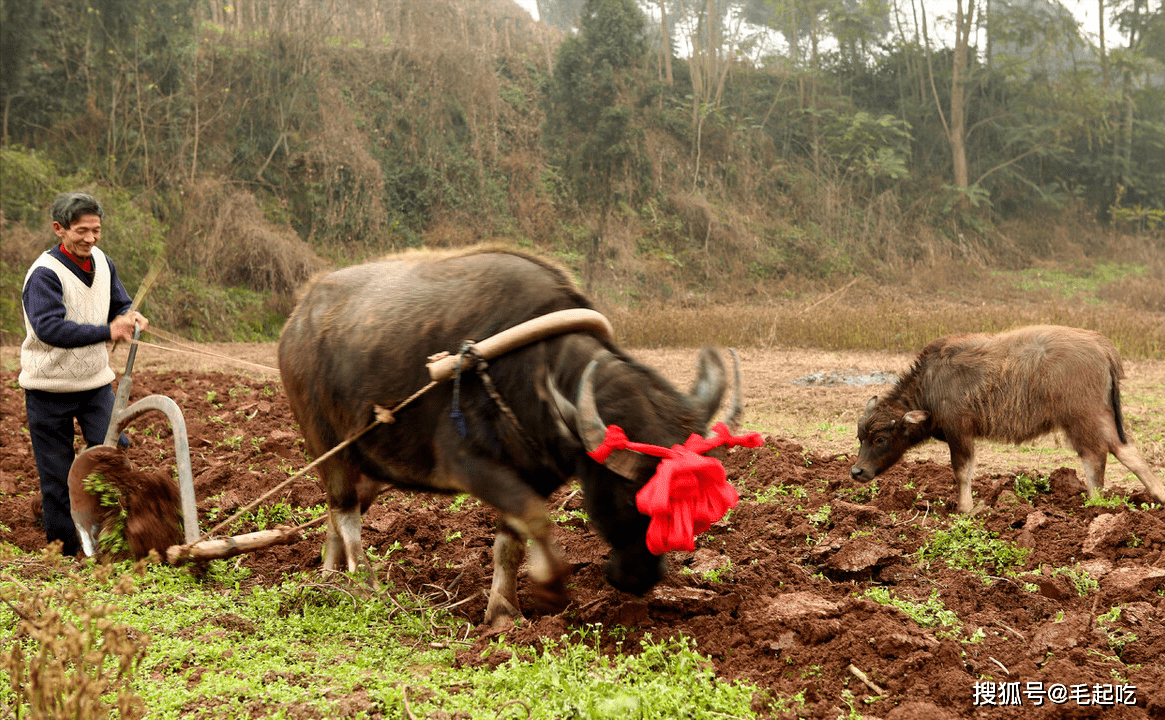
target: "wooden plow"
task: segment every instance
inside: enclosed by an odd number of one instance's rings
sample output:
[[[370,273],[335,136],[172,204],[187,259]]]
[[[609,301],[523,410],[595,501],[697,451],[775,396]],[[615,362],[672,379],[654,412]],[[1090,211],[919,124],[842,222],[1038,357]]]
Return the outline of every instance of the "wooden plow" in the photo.
[[[99,499],[87,486],[86,479],[97,469],[108,466],[109,450],[116,448],[121,434],[133,420],[148,412],[157,411],[165,415],[171,426],[177,470],[183,544],[170,546],[165,553],[167,560],[173,564],[188,560],[199,561],[229,557],[279,544],[287,544],[297,541],[305,528],[325,520],[325,515],[297,528],[283,527],[232,537],[206,539],[200,533],[190,457],[189,440],[183,415],[175,400],[163,395],[149,395],[129,405],[129,399],[132,388],[132,372],[141,331],[135,328],[134,342],[130,347],[125,371],[120,380],[107,432],[102,444],[88,448],[76,457],[70,469],[68,481],[72,517],[86,555],[95,557],[102,528],[104,512]]]

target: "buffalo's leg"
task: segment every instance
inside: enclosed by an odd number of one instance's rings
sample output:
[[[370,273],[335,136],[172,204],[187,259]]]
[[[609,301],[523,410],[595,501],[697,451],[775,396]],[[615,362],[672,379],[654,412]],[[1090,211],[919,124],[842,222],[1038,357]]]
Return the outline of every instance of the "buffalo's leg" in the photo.
[[[545,500],[532,493],[527,497],[523,511],[517,515],[503,514],[503,520],[525,541],[529,541],[528,555],[529,577],[534,584],[534,591],[540,603],[548,609],[559,610],[565,607],[569,599],[565,581],[570,573],[570,568],[552,539],[552,525],[545,511]]]
[[[323,567],[324,571],[336,571],[345,569],[353,574],[364,561],[361,536],[363,502],[370,493],[367,484],[359,471],[350,465],[332,458],[321,464],[320,471],[325,484],[328,506],[327,536],[325,541]]]
[[[953,438],[948,440],[951,457],[952,469],[956,478],[958,496],[957,509],[959,513],[970,513],[973,508],[973,499],[972,494],[974,473],[976,464],[975,460],[974,441],[969,439]]]
[[[516,588],[516,577],[518,569],[525,556],[525,541],[513,530],[504,523],[499,521],[493,551],[493,561],[494,565],[492,585],[484,621],[491,626],[501,625],[507,617],[513,619],[520,617]]]
[[[496,624],[507,603],[516,607],[516,595],[507,593],[514,584],[512,578],[521,562],[520,550],[528,552],[529,575],[541,604],[549,608],[562,609],[567,603],[566,579],[570,573],[570,568],[552,539],[553,525],[546,514],[546,499],[540,495],[510,467],[492,458],[483,457],[465,449],[463,443],[454,443],[459,452],[440,458],[438,475],[445,486],[459,488],[497,509],[502,529],[495,540],[494,582],[487,613],[487,623]]]
[[[545,513],[542,500],[533,494],[529,499],[526,511],[520,515],[502,514],[494,544],[494,571],[490,596],[484,621],[492,627],[501,624],[506,617],[515,618],[520,616],[516,590],[516,572],[526,554],[526,544],[529,540],[529,578],[534,584],[534,590],[541,604],[555,610],[565,607],[569,599],[565,582],[571,570],[551,538],[550,529],[551,524]]]
[[[327,571],[346,570],[351,573],[357,572],[363,558],[361,535],[362,519],[358,509],[349,510],[329,509],[324,562],[323,568]]]

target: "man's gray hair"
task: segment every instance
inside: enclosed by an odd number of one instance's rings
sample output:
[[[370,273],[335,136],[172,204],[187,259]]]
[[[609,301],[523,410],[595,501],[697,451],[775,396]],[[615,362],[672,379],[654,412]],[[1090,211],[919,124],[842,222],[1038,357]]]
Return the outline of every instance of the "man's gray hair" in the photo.
[[[89,194],[81,192],[69,192],[57,195],[51,206],[52,220],[60,224],[63,228],[68,229],[74,221],[84,214],[96,214],[99,218],[103,217],[103,211],[99,202]]]

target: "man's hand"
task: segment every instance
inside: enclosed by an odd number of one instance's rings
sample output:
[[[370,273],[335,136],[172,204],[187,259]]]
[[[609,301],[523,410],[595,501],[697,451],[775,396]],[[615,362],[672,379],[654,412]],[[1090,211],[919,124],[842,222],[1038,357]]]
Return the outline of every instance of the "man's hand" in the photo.
[[[136,311],[130,311],[114,319],[110,324],[111,340],[115,342],[124,341],[133,341],[135,322],[141,331],[145,331],[149,325],[149,320]]]

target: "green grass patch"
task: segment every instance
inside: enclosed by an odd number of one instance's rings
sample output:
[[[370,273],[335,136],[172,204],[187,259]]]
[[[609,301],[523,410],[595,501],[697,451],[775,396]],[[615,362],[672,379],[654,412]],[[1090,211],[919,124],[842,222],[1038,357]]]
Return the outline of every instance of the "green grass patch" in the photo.
[[[86,684],[97,716],[171,718],[402,717],[406,704],[416,717],[448,716],[557,718],[562,717],[712,718],[752,716],[753,684],[717,680],[711,663],[686,636],[644,640],[634,646],[605,652],[626,630],[591,626],[559,639],[546,639],[539,648],[509,645],[502,635],[485,652],[505,659],[470,668],[455,662],[456,652],[472,646],[469,623],[450,612],[444,592],[425,597],[394,586],[374,590],[344,577],[329,582],[314,574],[294,575],[275,587],[250,584],[248,571],[227,560],[212,561],[201,576],[169,565],[72,563],[46,550],[39,558],[6,548],[0,558],[7,566],[1,585],[0,625],[11,628],[24,620],[41,629],[0,650],[0,706],[19,709],[18,717],[73,717],[60,699],[33,697],[29,672],[53,673],[54,686],[65,690]]]
[[[1010,279],[1015,288],[1028,292],[1043,291],[1065,300],[1081,300],[1088,303],[1100,304],[1099,291],[1103,286],[1125,279],[1142,277],[1148,274],[1149,270],[1145,265],[1115,262],[1103,262],[1097,264],[1086,272],[1070,272],[1060,269],[1033,268],[999,274]]]
[[[278,501],[268,505],[264,505],[242,512],[236,520],[226,529],[251,526],[260,531],[281,525],[299,525],[317,518],[327,512],[327,506],[323,504],[307,507],[294,506],[284,501]],[[220,507],[212,507],[204,515],[204,522],[215,523],[227,518]],[[322,531],[322,528],[312,528],[308,530]]]
[[[985,529],[977,519],[964,515],[954,517],[949,527],[935,531],[928,542],[918,549],[919,562],[928,563],[941,561],[952,567],[964,569],[980,575],[986,575],[989,569],[1001,574],[1024,564],[1030,551],[998,538],[998,534]]]
[[[509,648],[503,641],[496,649],[512,653],[510,659],[490,672],[454,673],[446,677],[465,687],[463,691],[448,694],[439,686],[429,688],[435,694],[428,707],[414,709],[473,712],[484,707],[500,708],[512,700],[521,700],[532,718],[695,718],[752,717],[750,706],[756,688],[749,683],[718,681],[708,659],[697,652],[690,640],[684,636],[658,641],[646,636],[634,653],[609,656],[597,650],[602,629],[594,626],[556,640],[545,640],[543,650]]]
[[[1083,493],[1084,498],[1083,507],[1093,508],[1116,509],[1126,508],[1130,510],[1136,510],[1135,506],[1127,496],[1113,493],[1107,493],[1102,490],[1092,497],[1087,493]]]

